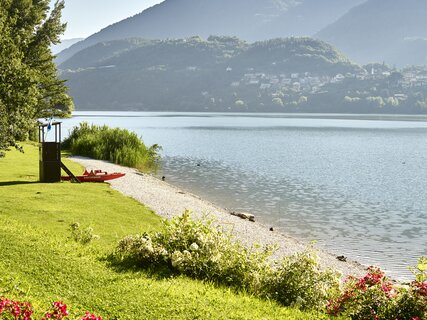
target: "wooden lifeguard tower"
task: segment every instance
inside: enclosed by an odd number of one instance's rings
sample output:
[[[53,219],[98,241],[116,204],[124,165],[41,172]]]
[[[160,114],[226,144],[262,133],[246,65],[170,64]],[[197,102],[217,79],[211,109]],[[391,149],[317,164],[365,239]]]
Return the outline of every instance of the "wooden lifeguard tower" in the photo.
[[[39,124],[39,178],[40,182],[52,183],[61,181],[61,168],[71,177],[73,181],[80,182],[65,165],[61,162],[61,122],[49,122]],[[48,134],[53,129],[54,134],[50,141],[47,142]]]
[[[40,182],[59,182],[61,178],[61,122],[50,122],[43,124],[39,124],[39,178]],[[53,141],[47,141],[47,133],[53,129],[54,133]]]

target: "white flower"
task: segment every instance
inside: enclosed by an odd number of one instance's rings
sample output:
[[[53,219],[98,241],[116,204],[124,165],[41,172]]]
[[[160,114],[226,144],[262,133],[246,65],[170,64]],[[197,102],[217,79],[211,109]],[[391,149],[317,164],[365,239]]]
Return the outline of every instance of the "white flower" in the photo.
[[[171,258],[172,267],[176,268],[181,264],[182,260],[182,253],[179,251],[174,251]]]
[[[151,243],[147,243],[146,246],[146,251],[150,254],[152,254],[154,251],[153,247]]]
[[[192,243],[190,246],[190,250],[193,251],[198,251],[199,247],[197,244],[198,243]]]
[[[165,257],[168,256],[168,251],[166,249],[162,248],[160,249],[159,250],[159,254]]]

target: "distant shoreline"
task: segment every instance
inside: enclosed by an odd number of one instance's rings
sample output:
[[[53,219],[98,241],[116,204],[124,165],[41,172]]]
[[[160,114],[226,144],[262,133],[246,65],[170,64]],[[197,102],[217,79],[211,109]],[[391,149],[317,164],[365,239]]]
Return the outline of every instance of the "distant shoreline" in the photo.
[[[202,111],[198,112],[176,111],[146,111],[124,110],[77,110],[73,112],[73,117],[98,117],[104,115],[110,117],[139,117],[145,117],[144,112],[147,116],[160,115],[169,116],[173,115],[194,116],[200,115],[205,116],[209,115],[214,116],[223,116],[256,117],[264,116],[265,117],[276,117],[280,116],[284,118],[326,119],[357,120],[398,121],[416,121],[427,122],[427,114],[394,114],[386,113],[382,114],[368,113],[311,113],[303,112],[297,113],[267,112],[214,112]]]
[[[112,188],[140,202],[148,207],[161,217],[169,219],[183,213],[185,209],[190,209],[199,218],[207,217],[214,218],[217,223],[232,232],[237,239],[250,246],[256,243],[264,245],[269,244],[279,244],[279,250],[275,253],[276,258],[305,250],[309,246],[285,234],[275,231],[270,231],[268,227],[258,222],[251,222],[232,215],[228,211],[200,198],[196,195],[185,192],[173,186],[150,175],[143,174],[134,169],[117,165],[104,161],[80,157],[72,157],[68,159],[76,162],[89,169],[101,169],[110,172],[126,172],[126,177],[110,181]],[[320,265],[325,268],[331,268],[342,273],[344,277],[349,275],[360,276],[366,274],[366,267],[348,257],[346,261],[339,261],[336,256],[319,248],[316,248]]]

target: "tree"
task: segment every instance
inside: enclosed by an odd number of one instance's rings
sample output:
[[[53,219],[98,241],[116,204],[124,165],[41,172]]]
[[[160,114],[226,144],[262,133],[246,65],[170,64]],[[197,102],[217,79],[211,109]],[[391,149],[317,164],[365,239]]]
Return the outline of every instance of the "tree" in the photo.
[[[61,23],[61,12],[64,7],[64,0],[56,1],[53,9],[49,15],[49,0],[0,0],[0,142],[0,151],[5,150],[11,146],[18,147],[17,141],[25,140],[28,136],[29,131],[35,128],[38,118],[49,117],[62,117],[69,116],[73,108],[73,103],[67,92],[67,88],[64,82],[58,78],[54,57],[50,50],[50,46],[59,42],[59,37],[65,30],[66,25]]]
[[[245,102],[242,100],[236,100],[235,102],[235,106],[239,107],[243,107],[245,106]]]
[[[276,97],[272,99],[272,103],[275,105],[282,106],[283,108],[284,104],[281,98],[277,97]]]

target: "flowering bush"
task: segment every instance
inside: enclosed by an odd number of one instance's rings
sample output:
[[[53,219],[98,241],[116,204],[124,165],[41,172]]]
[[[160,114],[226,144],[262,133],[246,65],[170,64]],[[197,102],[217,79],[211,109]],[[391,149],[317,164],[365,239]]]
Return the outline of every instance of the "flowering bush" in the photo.
[[[33,313],[32,305],[27,302],[22,302],[10,300],[6,298],[0,297],[0,319],[9,320],[13,319],[20,320],[31,320],[31,317]]]
[[[383,272],[379,269],[374,267],[370,267],[366,276],[359,279],[351,276],[346,279],[343,293],[342,293],[338,299],[332,300],[328,303],[327,310],[329,314],[334,315],[344,314],[348,316],[352,319],[379,319],[378,317],[383,314],[389,306],[388,305],[389,298],[396,294],[391,283],[386,278]]]
[[[311,308],[321,308],[330,297],[338,294],[340,281],[337,273],[328,270],[324,271],[320,271],[316,258],[315,252],[311,250],[307,250],[284,258],[271,277],[269,296],[287,306],[293,305],[304,309]]]
[[[302,308],[319,308],[324,306],[330,297],[330,293],[338,289],[338,280],[334,273],[319,271],[314,251],[304,253],[285,259],[275,266],[270,259],[275,248],[270,246],[261,249],[257,246],[249,248],[236,241],[228,234],[214,227],[211,220],[205,223],[191,219],[191,211],[185,211],[183,215],[164,222],[164,227],[162,231],[151,236],[147,234],[136,236],[129,236],[120,241],[117,248],[117,254],[123,260],[135,261],[141,265],[166,265],[174,271],[196,278],[210,281],[231,286],[261,297],[272,298],[286,305],[296,305]]]
[[[45,313],[45,315],[42,319],[42,320],[53,319],[62,319],[67,316],[68,316],[69,312],[67,310],[67,305],[65,304],[61,301],[57,301],[52,303],[53,310],[50,311]]]
[[[422,262],[425,258],[421,258],[420,263],[417,269],[416,280],[407,287],[398,286],[394,286],[379,268],[373,267],[368,267],[368,273],[365,277],[358,279],[354,277],[349,277],[345,282],[343,291],[339,298],[329,301],[327,308],[329,314],[334,316],[343,315],[355,320],[370,319],[377,320],[381,319],[400,320],[425,320],[427,316],[427,286],[424,268]]]
[[[262,251],[251,251],[239,243],[232,241],[231,236],[213,227],[211,220],[205,224],[199,221],[195,221],[190,218],[190,212],[186,211],[183,215],[169,221],[164,221],[163,231],[152,236],[145,234],[138,236],[129,236],[120,241],[118,247],[118,252],[122,259],[126,258],[135,260],[141,264],[164,264],[176,271],[196,278],[200,278],[254,291],[258,287],[255,283],[258,279],[261,270],[267,271],[271,264],[266,260],[272,253],[269,247]]]
[[[103,319],[99,316],[97,316],[88,312],[86,312],[84,316],[80,319],[83,320],[101,320]]]
[[[28,302],[22,302],[18,301],[10,300],[6,298],[0,297],[0,319],[5,320],[33,320],[33,310],[31,304]],[[57,301],[52,303],[52,309],[46,312],[42,320],[53,319],[59,320],[68,318],[69,313],[67,309],[67,305],[61,301]],[[102,317],[96,316],[88,312],[83,316],[77,319],[82,320],[102,320]]]

